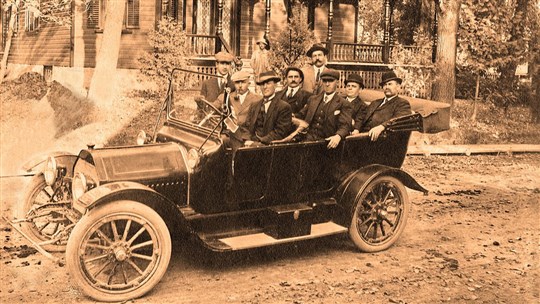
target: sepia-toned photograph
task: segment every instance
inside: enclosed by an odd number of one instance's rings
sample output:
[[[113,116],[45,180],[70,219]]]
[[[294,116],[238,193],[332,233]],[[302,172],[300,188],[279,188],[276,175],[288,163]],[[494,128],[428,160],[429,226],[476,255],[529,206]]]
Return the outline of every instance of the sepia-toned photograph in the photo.
[[[237,303],[241,304],[414,303],[540,303],[540,0],[0,0],[0,303]]]

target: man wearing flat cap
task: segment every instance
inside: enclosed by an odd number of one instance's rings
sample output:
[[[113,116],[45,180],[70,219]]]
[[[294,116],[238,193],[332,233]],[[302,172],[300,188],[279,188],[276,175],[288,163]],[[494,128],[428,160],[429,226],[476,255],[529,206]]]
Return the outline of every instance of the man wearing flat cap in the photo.
[[[231,79],[230,70],[231,72],[231,67],[234,57],[232,54],[225,52],[220,52],[215,54],[216,66],[216,76],[206,80],[202,84],[201,90],[201,94],[206,100],[210,102],[214,102],[219,95],[223,93],[226,87],[228,87],[232,90],[234,90],[234,85]]]
[[[336,92],[338,83],[340,76],[339,71],[331,69],[326,69],[321,75],[321,80],[323,84],[324,93],[310,97],[306,106],[299,114],[299,117],[304,119],[309,125],[305,140],[311,141],[325,139],[329,141],[327,147],[330,149],[336,148],[339,144],[349,133],[351,129],[351,106]]]
[[[291,105],[293,116],[297,116],[300,111],[305,105],[307,101],[312,95],[310,92],[305,91],[302,87],[302,85],[304,78],[303,72],[299,68],[291,66],[286,69],[284,75],[286,79],[286,86],[280,91],[276,93],[276,97],[280,99],[285,101]]]
[[[352,121],[353,127],[362,124],[367,112],[368,105],[360,99],[359,94],[361,90],[365,87],[361,76],[357,74],[350,74],[345,81],[345,88],[346,100],[350,105],[352,109],[351,116],[352,114]]]
[[[259,101],[250,107],[247,119],[243,129],[248,131],[243,133],[242,137],[245,141],[245,146],[268,144],[275,140],[279,140],[284,138],[292,131],[292,117],[291,106],[285,101],[276,98],[275,92],[276,84],[282,79],[274,72],[272,71],[262,72],[256,84],[260,85],[263,93],[263,98]]]
[[[307,56],[311,58],[311,65],[304,68],[302,70],[304,77],[303,89],[307,91],[316,95],[322,92],[323,88],[322,84],[320,80],[321,74],[327,69],[326,65],[327,61],[328,50],[323,46],[315,44],[306,53]]]
[[[243,125],[245,122],[251,105],[262,99],[260,95],[253,93],[249,90],[250,80],[250,74],[245,71],[238,71],[232,74],[231,78],[236,90],[229,95],[229,101],[232,111],[232,116],[237,125]],[[224,94],[220,94],[216,101],[212,104],[219,109],[223,107],[224,103]]]
[[[394,71],[387,71],[382,76],[382,80],[380,84],[383,88],[385,96],[384,98],[373,101],[368,107],[366,115],[361,126],[356,124],[353,133],[354,134],[367,131],[372,141],[376,141],[385,129],[389,120],[398,117],[410,114],[412,113],[410,105],[408,101],[398,96],[398,95],[402,81],[402,79],[397,76]]]

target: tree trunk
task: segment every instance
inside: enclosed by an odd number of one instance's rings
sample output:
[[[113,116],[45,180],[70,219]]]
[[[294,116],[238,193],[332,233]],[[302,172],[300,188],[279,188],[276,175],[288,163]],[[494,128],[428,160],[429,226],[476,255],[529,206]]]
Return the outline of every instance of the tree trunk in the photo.
[[[96,57],[96,66],[92,77],[88,94],[88,99],[96,103],[100,109],[106,108],[112,106],[112,102],[115,94],[115,77],[119,54],[124,15],[126,4],[126,0],[107,0],[103,36],[99,50]]]
[[[473,104],[473,111],[471,117],[471,121],[476,121],[478,104],[479,93],[480,79],[480,75],[479,73],[477,74],[476,83],[475,94]]]
[[[16,18],[18,12],[18,8],[20,4],[20,0],[16,0],[10,7],[10,16],[7,35],[6,38],[6,42],[2,59],[0,66],[0,85],[3,81],[6,73],[7,67],[7,63],[9,54],[11,47],[12,39],[14,32],[14,26]]]
[[[456,55],[457,34],[459,22],[459,15],[461,0],[448,0],[444,1],[439,1],[435,4],[439,7],[440,16],[438,30],[437,61],[436,59],[434,73],[435,77],[432,89],[432,96],[434,100],[444,102],[452,105],[455,97],[455,85],[456,79],[455,75]]]

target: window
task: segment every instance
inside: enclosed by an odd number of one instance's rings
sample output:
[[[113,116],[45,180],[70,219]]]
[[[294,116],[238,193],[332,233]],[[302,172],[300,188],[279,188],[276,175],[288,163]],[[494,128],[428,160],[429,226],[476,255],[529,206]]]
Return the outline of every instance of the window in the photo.
[[[104,25],[105,5],[105,0],[93,0],[88,3],[87,12],[87,28],[102,29]],[[139,0],[126,0],[126,8],[124,17],[123,26],[126,29],[134,29],[139,28]]]
[[[24,18],[25,16],[25,31],[28,32],[33,32],[38,30],[39,28],[40,21],[39,14],[39,0],[37,3],[38,7],[36,7],[28,6],[25,11]]]

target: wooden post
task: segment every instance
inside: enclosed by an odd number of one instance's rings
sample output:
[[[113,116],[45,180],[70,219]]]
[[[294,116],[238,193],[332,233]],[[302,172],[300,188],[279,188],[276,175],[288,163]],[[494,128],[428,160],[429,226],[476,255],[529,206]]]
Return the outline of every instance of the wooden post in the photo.
[[[390,0],[384,0],[384,28],[383,45],[384,43],[382,58],[383,56],[383,62],[385,63],[389,63],[389,57],[390,45],[389,47],[390,42],[389,40],[390,32],[389,34],[390,28]]]
[[[438,35],[437,36],[438,29],[438,17],[439,13],[438,11],[439,9],[438,0],[436,0],[436,5],[434,5],[434,14],[432,42],[432,63],[435,63],[437,58],[436,53],[437,55]]]
[[[329,52],[328,55],[328,60],[330,61],[332,60],[333,50],[333,39],[332,35],[333,19],[333,13],[334,15],[333,8],[334,0],[330,0],[329,4],[328,19],[328,23],[327,44],[327,48]]]
[[[308,16],[307,16],[310,30],[314,30],[315,16],[315,4],[311,1],[309,1],[308,4]]]
[[[270,25],[271,7],[271,0],[266,0],[266,5],[265,10],[266,8],[265,23],[265,29],[264,38],[268,41],[269,41]]]
[[[217,0],[217,23],[216,32],[215,53],[216,53],[220,52],[222,47],[221,37],[223,34],[223,7],[224,5],[223,0]]]
[[[192,33],[195,34],[197,33],[197,29],[198,9],[198,2],[197,0],[193,0],[192,11]]]

